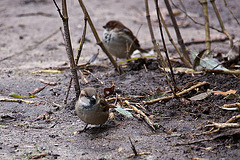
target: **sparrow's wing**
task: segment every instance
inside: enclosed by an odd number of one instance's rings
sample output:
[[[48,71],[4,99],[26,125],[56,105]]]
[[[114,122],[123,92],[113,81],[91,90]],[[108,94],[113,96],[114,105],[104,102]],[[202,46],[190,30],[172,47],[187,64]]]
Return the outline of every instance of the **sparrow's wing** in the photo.
[[[140,46],[138,39],[134,36],[134,35],[131,30],[126,27],[122,29],[122,33],[123,32],[129,36],[130,38],[129,37],[130,41],[131,43],[133,40],[133,45],[135,45],[138,49]]]
[[[104,100],[106,99],[100,99],[100,109],[104,112],[108,112],[109,108],[110,108],[109,104]]]

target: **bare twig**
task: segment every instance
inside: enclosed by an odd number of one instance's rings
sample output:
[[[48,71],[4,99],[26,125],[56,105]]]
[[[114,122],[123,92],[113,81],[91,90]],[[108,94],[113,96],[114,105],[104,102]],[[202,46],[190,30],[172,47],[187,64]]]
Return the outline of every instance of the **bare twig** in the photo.
[[[34,101],[30,101],[19,99],[14,99],[4,98],[0,98],[0,102],[14,102],[23,103],[21,102],[30,103],[36,103]]]
[[[210,34],[209,23],[208,10],[208,6],[207,6],[208,4],[207,0],[198,0],[201,5],[202,5],[204,17],[205,23],[205,30],[206,40],[206,44],[207,54],[211,51],[211,47]]]
[[[240,128],[236,128],[238,129],[230,130],[230,129],[218,135],[217,135],[212,138],[206,139],[202,139],[198,140],[185,143],[181,143],[175,144],[175,146],[188,145],[194,144],[206,141],[212,141],[217,139],[220,138],[228,136],[238,135],[240,131]]]
[[[66,90],[66,95],[64,100],[64,104],[67,104],[67,101],[70,89],[71,89],[72,79],[71,77],[70,79],[67,91]]]
[[[84,42],[85,42],[86,31],[87,27],[87,19],[85,16],[84,20],[85,24],[84,22],[84,27],[82,36],[80,41],[77,55],[75,59],[75,62],[77,66],[80,57]]]
[[[180,46],[182,50],[184,57],[185,59],[186,57],[186,60],[190,63],[189,53],[185,45],[183,40],[178,26],[174,15],[172,9],[170,5],[169,0],[164,0],[165,3],[169,14],[173,24],[177,37],[178,41],[178,43]]]
[[[226,1],[227,0],[224,0],[225,5],[228,9],[229,11],[232,15],[239,25],[240,25],[240,22],[238,20],[229,7]]]
[[[160,32],[161,36],[164,49],[165,54],[167,59],[170,70],[171,76],[170,76],[172,81],[175,88],[175,89],[179,91],[179,87],[178,89],[176,82],[172,68],[172,67],[168,54],[167,48],[165,43],[164,34],[163,36],[162,26],[160,18],[160,10],[158,4],[158,0],[154,0],[156,8],[158,20]]]
[[[223,22],[220,15],[215,3],[215,0],[210,0],[210,1],[212,5],[214,10],[217,17],[223,33],[227,36],[230,42],[230,48],[234,47],[233,46],[233,40],[232,36],[228,33],[224,26]]]
[[[197,84],[193,86],[192,86],[189,88],[178,93],[175,94],[179,97],[184,94],[192,90],[201,86],[203,86],[209,83],[207,82],[203,81],[205,82],[200,82]],[[153,100],[148,101],[144,101],[141,103],[146,104],[150,104],[164,100],[168,100],[174,98],[174,95],[170,95],[172,96],[165,97],[161,97]]]
[[[184,13],[186,17],[187,17],[193,22],[196,24],[203,26],[205,25],[203,24],[199,22],[198,22],[192,18],[192,17],[188,15],[185,9],[181,9],[181,8],[177,6],[179,5],[177,5],[171,0],[171,2],[175,8],[179,9],[180,11]],[[209,26],[210,28],[217,31],[222,33],[222,31],[212,26]],[[181,3],[183,7],[184,8],[186,7],[182,4],[184,3]]]
[[[57,8],[58,11],[61,18],[63,22],[64,31],[64,35],[66,43],[66,50],[70,64],[71,68],[72,77],[74,82],[74,86],[76,95],[76,100],[79,97],[80,93],[80,88],[78,78],[77,72],[77,68],[74,60],[72,47],[71,42],[69,29],[68,22],[68,18],[67,9],[66,0],[62,0],[62,13],[61,13],[59,8],[55,0],[53,0],[54,3]]]
[[[134,153],[135,157],[139,155],[138,154],[135,147],[132,142],[130,137],[129,136],[130,145],[131,143],[131,148]]]
[[[240,128],[240,123],[238,123],[236,122],[240,119],[240,115],[236,115],[238,116],[234,116],[229,119],[229,120],[224,123],[220,123],[210,122],[211,123],[205,126],[206,127],[213,127],[208,131],[203,133],[206,134],[210,134],[215,133],[219,131],[221,130],[219,129],[232,128]]]
[[[240,119],[240,115],[235,116],[231,117],[228,121],[225,122],[227,123],[232,123],[238,121]],[[240,102],[239,105],[240,107]]]
[[[42,153],[38,155],[31,156],[31,159],[37,159],[42,158],[50,154],[48,153]]]
[[[220,123],[210,122],[212,123],[205,126],[206,127],[212,127],[216,129],[206,132],[209,134],[215,133],[219,131],[221,130],[219,129],[230,128],[239,128],[240,127],[240,123]]]
[[[85,17],[84,21],[85,20],[83,32],[79,45],[79,46],[76,58],[75,59],[75,64],[78,65],[78,62],[80,57],[84,42],[85,42],[86,31],[87,27],[87,20]],[[64,104],[67,104],[67,101],[69,93],[72,83],[72,76],[69,83],[68,91],[67,89],[66,95],[64,100]],[[81,75],[82,78],[83,76],[83,74],[80,69],[79,71]]]
[[[128,97],[124,97],[116,96],[118,97],[113,97],[106,99],[106,101],[110,101],[118,99],[124,100],[138,98],[144,98],[144,96],[134,96]]]
[[[159,15],[161,19],[162,24],[168,36],[169,40],[172,44],[176,50],[180,57],[182,61],[186,66],[191,67],[191,65],[192,67],[191,62],[189,62],[185,59],[183,55],[177,46],[175,42],[174,42],[172,37],[171,36],[166,24],[164,19],[162,15],[159,7],[158,6],[159,10]]]
[[[221,29],[221,30],[214,27],[209,24],[209,28],[210,28],[217,31],[221,33],[223,33],[227,36],[230,41],[230,47],[233,48],[231,47],[233,44],[233,40],[232,36],[228,33],[224,27],[219,13],[216,7],[215,2],[212,3],[214,3],[213,6],[215,12],[220,23]],[[196,24],[203,26],[205,25],[205,24],[200,23],[195,20],[190,16],[187,13],[183,4],[183,2],[182,4],[180,0],[180,2],[182,6],[185,9],[182,9],[171,0],[171,2],[174,6],[175,7],[177,8],[187,16],[185,17],[187,17]],[[232,13],[232,12],[226,3],[226,1],[224,0],[226,6],[229,10]],[[239,24],[240,24],[234,15],[232,14],[234,18],[236,19]],[[210,2],[214,1],[216,0],[210,0]],[[184,43],[187,45],[189,44]],[[209,41],[212,42],[212,41],[213,40]],[[205,43],[207,42],[206,40]],[[224,40],[226,40],[225,38]]]
[[[128,101],[125,101],[126,104],[130,107],[136,112],[142,116],[143,116],[144,119],[146,123],[150,126],[153,131],[157,130],[156,129],[154,126],[153,122],[152,122],[144,112],[140,110],[136,107],[134,105],[130,105]]]
[[[225,74],[231,74],[236,75],[240,75],[240,70],[217,70],[205,69],[206,72],[209,73]]]
[[[165,70],[166,64],[161,54],[160,48],[158,44],[157,46],[156,40],[154,35],[152,26],[149,12],[148,0],[145,0],[146,14],[146,16],[147,20],[150,33],[153,45],[154,45],[154,49],[156,50],[157,54],[157,60],[158,64],[163,66],[163,70],[166,77],[167,82],[170,88],[175,95],[175,92],[172,87],[172,85],[171,85],[166,72]]]
[[[237,107],[237,109],[240,109],[240,103],[234,103],[230,104],[225,104],[220,108],[232,108]]]

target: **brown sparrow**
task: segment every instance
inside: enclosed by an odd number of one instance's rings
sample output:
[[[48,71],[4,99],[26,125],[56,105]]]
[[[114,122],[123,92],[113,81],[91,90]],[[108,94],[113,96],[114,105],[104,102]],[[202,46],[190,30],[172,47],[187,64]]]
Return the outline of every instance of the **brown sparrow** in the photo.
[[[75,110],[79,118],[87,124],[84,129],[85,130],[86,129],[88,124],[99,125],[103,124],[108,120],[109,114],[109,106],[107,102],[103,99],[100,98],[100,96],[94,88],[89,87],[84,89],[83,89],[80,94],[78,101],[77,101],[75,106]]]
[[[110,53],[117,58],[130,58],[130,57],[135,50],[138,50],[142,52],[147,52],[147,51],[141,48],[138,40],[133,34],[131,30],[125,26],[120,22],[119,21],[111,20],[104,26],[102,27],[105,29],[103,35],[103,43]]]

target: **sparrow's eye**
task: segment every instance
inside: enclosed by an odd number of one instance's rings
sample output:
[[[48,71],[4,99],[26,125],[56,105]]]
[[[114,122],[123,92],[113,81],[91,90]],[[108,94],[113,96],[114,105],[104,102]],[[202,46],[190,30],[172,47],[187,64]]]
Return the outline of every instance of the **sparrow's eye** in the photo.
[[[90,102],[91,104],[95,104],[96,102],[96,100],[95,95],[94,97],[90,97]]]
[[[106,104],[102,101],[100,101],[100,105],[103,106]]]

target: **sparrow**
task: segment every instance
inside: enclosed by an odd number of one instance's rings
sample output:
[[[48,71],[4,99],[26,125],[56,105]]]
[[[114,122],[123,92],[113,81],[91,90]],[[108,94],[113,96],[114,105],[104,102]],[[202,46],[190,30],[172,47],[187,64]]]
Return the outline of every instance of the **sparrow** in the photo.
[[[103,35],[103,43],[104,45],[111,54],[117,58],[130,58],[132,54],[135,50],[138,50],[142,52],[147,52],[147,51],[141,48],[138,40],[134,35],[130,29],[125,26],[120,22],[115,20],[110,20],[112,21],[107,22],[105,26],[103,26],[104,30]]]
[[[78,100],[75,105],[75,110],[77,115],[80,119],[86,123],[86,125],[83,130],[83,131],[87,129],[88,124],[97,125],[101,125],[105,123],[108,119],[109,115],[109,106],[107,102],[104,99],[100,98],[100,96],[97,92],[95,88],[89,87],[82,90],[78,99]]]

